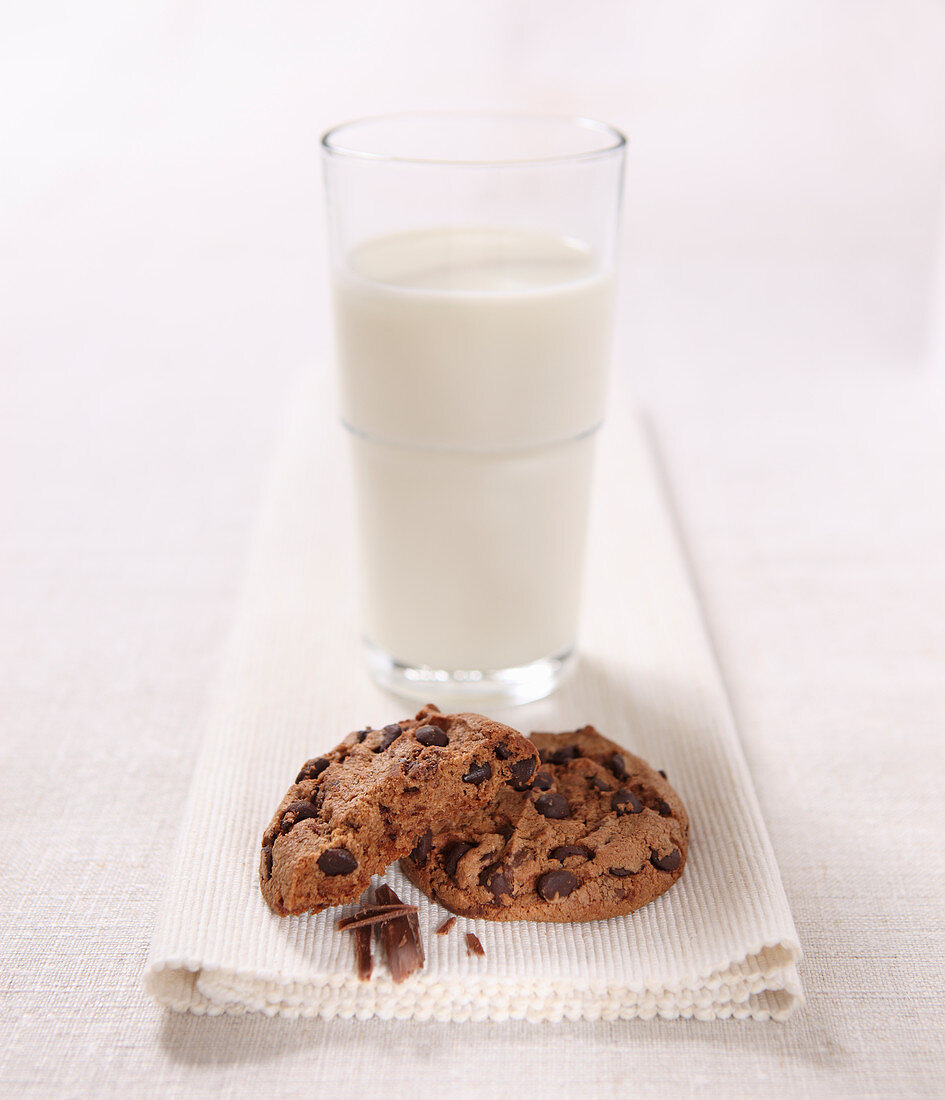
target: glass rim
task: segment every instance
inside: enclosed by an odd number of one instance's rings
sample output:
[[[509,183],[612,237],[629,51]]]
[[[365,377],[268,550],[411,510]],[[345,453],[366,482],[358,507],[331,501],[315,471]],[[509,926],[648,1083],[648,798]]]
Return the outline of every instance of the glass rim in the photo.
[[[446,111],[397,112],[363,116],[337,124],[323,133],[319,141],[324,155],[371,162],[425,166],[484,168],[519,168],[591,161],[621,153],[627,145],[627,137],[613,125],[585,116],[495,111]],[[374,152],[340,144],[338,140],[343,132],[362,125],[424,119],[439,121],[482,119],[494,119],[525,123],[559,123],[587,132],[600,134],[607,141],[599,147],[572,153],[500,158],[458,158],[426,156],[409,156]]]

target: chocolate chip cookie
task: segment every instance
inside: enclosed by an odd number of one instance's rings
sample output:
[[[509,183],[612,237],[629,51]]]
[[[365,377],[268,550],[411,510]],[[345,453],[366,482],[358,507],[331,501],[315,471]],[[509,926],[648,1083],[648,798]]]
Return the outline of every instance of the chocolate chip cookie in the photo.
[[[357,899],[368,885],[372,874],[382,872],[390,863],[412,851],[419,861],[431,842],[430,825],[447,816],[461,822],[494,799],[502,788],[529,784],[539,761],[532,743],[511,728],[476,714],[442,714],[430,704],[411,719],[353,733],[334,749],[305,763],[263,835],[259,877],[264,900],[280,915],[314,912]]]
[[[569,733],[534,733],[531,740],[540,753],[541,765],[529,782],[501,787],[495,799],[462,822],[448,818],[434,825],[431,840],[400,861],[406,876],[429,896],[456,914],[490,919],[568,922],[603,919],[635,911],[669,889],[683,873],[688,845],[688,820],[685,808],[665,776],[589,727]]]

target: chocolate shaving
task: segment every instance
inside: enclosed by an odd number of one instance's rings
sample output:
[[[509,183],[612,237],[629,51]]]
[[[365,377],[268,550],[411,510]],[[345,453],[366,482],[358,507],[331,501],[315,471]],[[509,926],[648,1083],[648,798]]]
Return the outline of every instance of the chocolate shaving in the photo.
[[[376,905],[363,907],[351,916],[343,918],[337,922],[337,929],[342,930],[350,930],[379,923],[417,911],[417,906],[405,904],[397,904],[395,905]]]
[[[370,980],[373,969],[373,964],[371,948],[371,926],[362,926],[355,929],[354,938],[354,946],[358,977],[362,981]]]
[[[449,933],[456,924],[456,916],[450,916],[437,928],[436,933],[438,935],[445,935]]]
[[[466,933],[467,956],[472,956],[474,955],[482,957],[486,954],[477,936],[472,933]]]
[[[384,947],[392,977],[395,983],[400,983],[424,965],[424,955],[416,912],[407,912],[405,915],[388,920],[378,925],[380,938]],[[388,885],[382,884],[375,889],[375,902],[380,905],[402,905],[401,900]]]

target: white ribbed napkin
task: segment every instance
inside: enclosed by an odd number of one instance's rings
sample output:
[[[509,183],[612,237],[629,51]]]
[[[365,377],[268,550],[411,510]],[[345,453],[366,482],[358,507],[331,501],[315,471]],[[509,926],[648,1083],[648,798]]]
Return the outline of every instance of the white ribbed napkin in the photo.
[[[785,1019],[800,1002],[799,943],[727,701],[648,447],[634,417],[614,417],[603,434],[579,668],[551,699],[492,715],[524,731],[573,728],[588,723],[666,771],[690,810],[692,839],[686,871],[674,889],[634,915],[584,924],[495,923],[461,918],[448,936],[433,933],[446,914],[391,868],[386,877],[403,900],[417,903],[427,957],[426,968],[398,986],[379,960],[372,981],[357,981],[351,936],[335,929],[340,910],[281,920],[268,910],[257,887],[259,836],[301,763],[367,723],[380,727],[418,709],[372,688],[360,665],[344,441],[323,382],[313,381],[297,396],[278,456],[249,564],[242,602],[213,702],[167,887],[155,930],[144,983],[156,999],[174,1009],[213,1014],[261,1011],[269,1014],[457,1020],[666,1017]],[[476,932],[486,956],[467,957],[463,932]]]

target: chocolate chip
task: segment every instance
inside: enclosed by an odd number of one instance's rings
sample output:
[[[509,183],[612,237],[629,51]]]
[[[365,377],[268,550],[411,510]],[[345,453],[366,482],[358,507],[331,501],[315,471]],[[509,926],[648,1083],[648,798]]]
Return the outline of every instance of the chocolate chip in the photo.
[[[677,870],[681,863],[681,855],[678,849],[674,848],[671,852],[664,856],[660,857],[655,850],[651,849],[650,862],[656,869],[667,872],[673,872]]]
[[[432,849],[432,833],[429,829],[419,840],[410,853],[410,859],[418,866],[424,866]]]
[[[534,757],[526,757],[512,763],[509,767],[510,781],[515,790],[522,791],[527,790],[537,765]]]
[[[510,895],[512,892],[512,887],[504,873],[496,872],[486,883],[487,887],[496,899],[504,895]]]
[[[664,780],[669,778],[668,777],[666,771],[662,769],[658,769],[658,774],[661,775]]]
[[[550,789],[554,781],[552,776],[546,772],[538,771],[534,779],[531,784],[531,789],[536,790],[546,791]]]
[[[513,869],[532,860],[536,854],[534,849],[527,846],[522,846],[506,858],[506,866]]]
[[[551,850],[549,854],[550,858],[555,859],[561,862],[572,856],[580,856],[586,860],[592,858],[592,853],[586,847],[577,845],[561,845]]]
[[[373,728],[369,726],[364,729],[357,732],[357,740],[359,743],[364,741],[369,733],[370,733]]]
[[[672,809],[663,799],[657,799],[653,807],[661,816],[666,817],[672,816]]]
[[[455,878],[456,873],[460,859],[468,852],[473,849],[477,845],[464,841],[455,841],[444,848],[442,854],[442,863],[444,870],[449,877]]]
[[[383,728],[381,741],[377,747],[373,750],[376,754],[386,750],[403,732],[399,724],[389,724]]]
[[[562,765],[567,763],[581,755],[579,748],[573,745],[563,747],[554,751],[549,757],[548,762],[557,765]]]
[[[473,761],[472,765],[468,773],[462,776],[463,781],[471,784],[478,785],[492,777],[492,769],[491,765],[488,761],[480,762]]]
[[[602,777],[596,775],[591,777],[589,781],[591,786],[597,790],[603,792],[611,791],[613,789],[611,785],[606,782]]]
[[[612,807],[617,813],[624,814],[626,813],[633,814],[641,813],[643,809],[643,805],[634,793],[628,788],[621,788],[616,791],[612,797]]]
[[[304,819],[318,816],[318,810],[310,801],[295,801],[288,806],[283,814],[279,830],[284,834],[289,832],[295,824]]]
[[[357,859],[346,847],[329,848],[320,855],[317,861],[318,868],[326,875],[331,876],[346,875],[357,869],[358,865]]]
[[[548,792],[539,796],[534,803],[535,809],[546,818],[557,820],[569,817],[570,809],[567,799],[562,794],[555,792]]]
[[[636,870],[628,868],[614,867],[609,868],[609,873],[617,877],[628,877],[638,873],[639,868]]]
[[[416,739],[422,746],[435,746],[444,747],[449,744],[449,737],[445,732],[437,727],[430,725],[425,725],[416,730]]]
[[[493,863],[485,868],[480,874],[479,883],[489,889],[496,900],[503,895],[509,895],[513,892],[510,882],[498,863]]]
[[[606,758],[604,763],[619,779],[623,779],[627,777],[627,771],[624,757],[619,753],[615,752]]]
[[[501,743],[494,748],[495,756],[500,760],[506,760],[511,756],[511,752],[505,744]]]
[[[260,866],[260,876],[263,881],[268,881],[271,876],[273,857],[273,851],[271,845],[266,845],[261,849]]]
[[[307,761],[300,771],[296,779],[296,783],[317,778],[324,771],[328,768],[330,761],[324,757],[319,757]]]
[[[565,870],[554,870],[543,874],[537,879],[536,888],[538,893],[545,901],[551,901],[566,897],[578,887],[579,883],[577,877]]]

